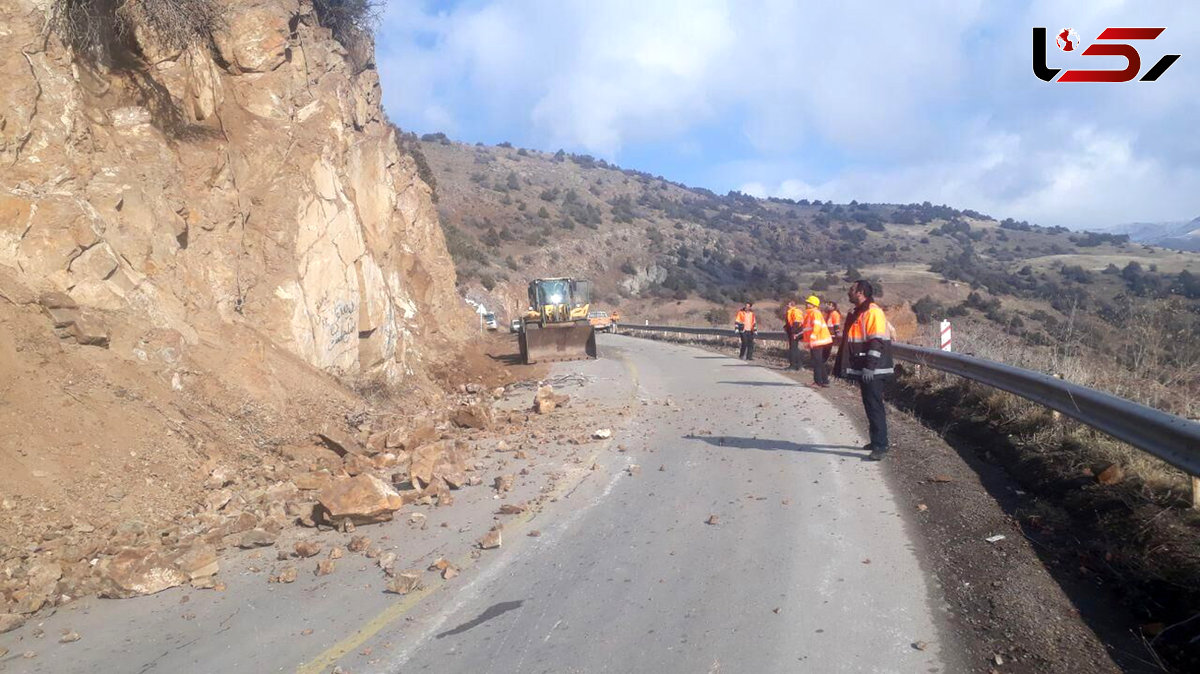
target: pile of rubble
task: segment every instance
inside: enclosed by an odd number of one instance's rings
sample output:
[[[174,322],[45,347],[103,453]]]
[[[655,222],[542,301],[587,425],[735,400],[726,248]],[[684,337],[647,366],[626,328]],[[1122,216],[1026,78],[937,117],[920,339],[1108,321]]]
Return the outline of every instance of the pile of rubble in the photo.
[[[18,551],[0,567],[0,633],[16,628],[37,611],[86,595],[119,598],[150,594],[188,583],[199,589],[224,589],[217,577],[223,551],[276,547],[278,562],[314,558],[323,550],[320,543],[303,540],[302,529],[355,532],[356,527],[392,520],[400,509],[415,505],[442,507],[452,505],[456,490],[485,484],[477,448],[489,432],[512,433],[528,418],[525,412],[496,413],[491,402],[505,393],[501,388],[486,394],[477,387],[464,387],[440,419],[420,418],[403,428],[376,430],[367,419],[346,428],[328,427],[312,435],[310,445],[282,447],[254,474],[239,474],[226,466],[214,466],[207,476],[203,501],[169,527],[152,530],[140,521],[123,522],[106,531],[84,524]],[[389,591],[404,593],[415,589],[420,573],[395,570],[395,554],[371,546],[369,538],[355,534],[346,548],[376,560],[389,579]],[[530,412],[546,415],[570,400],[547,386],[537,389]],[[346,551],[335,545],[313,571],[318,575],[329,574]],[[300,570],[290,563],[269,576],[272,582],[289,583],[296,579]],[[491,485],[501,496],[513,488],[513,474],[497,476]],[[502,537],[497,527],[477,542],[480,549],[499,547]],[[443,560],[435,570],[447,578],[458,574],[457,568]],[[493,444],[497,452],[512,451],[503,440]],[[505,505],[508,513],[521,512],[525,507]]]

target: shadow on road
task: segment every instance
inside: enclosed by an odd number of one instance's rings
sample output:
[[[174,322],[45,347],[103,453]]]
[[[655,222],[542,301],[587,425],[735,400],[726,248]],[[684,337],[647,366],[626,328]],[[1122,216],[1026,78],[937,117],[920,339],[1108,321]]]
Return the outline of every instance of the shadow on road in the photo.
[[[520,607],[524,603],[524,599],[515,601],[503,602],[492,605],[476,618],[468,622],[462,624],[450,630],[437,634],[435,638],[440,639],[444,637],[459,634],[469,630],[487,621]]]
[[[793,451],[811,453],[828,454],[853,458],[861,458],[867,453],[863,448],[858,446],[796,443],[784,440],[730,436],[700,436],[689,434],[682,437],[691,440],[699,440],[713,446],[774,451]]]
[[[798,384],[786,382],[773,382],[751,381],[732,381],[726,380],[715,382],[718,384],[727,384],[753,386],[796,387]]]

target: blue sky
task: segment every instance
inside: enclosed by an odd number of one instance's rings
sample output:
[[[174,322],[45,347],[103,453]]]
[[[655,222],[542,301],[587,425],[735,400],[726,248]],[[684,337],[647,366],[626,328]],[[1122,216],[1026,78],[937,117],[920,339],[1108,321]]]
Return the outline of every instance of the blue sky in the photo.
[[[400,127],[421,133],[443,131],[456,140],[585,153],[716,192],[737,189],[760,196],[894,202],[930,201],[1051,225],[1102,227],[1126,222],[1187,220],[1200,215],[1200,16],[1189,2],[927,0],[923,2],[789,2],[782,0],[390,0],[378,32],[377,55],[387,113]],[[1165,52],[1183,56],[1157,83],[1045,84],[1031,72],[1031,27],[1075,28],[1085,46],[1107,26],[1166,26],[1158,40],[1138,44],[1145,72]],[[1122,59],[1061,52],[1051,43],[1047,54],[1052,68],[1119,68]]]

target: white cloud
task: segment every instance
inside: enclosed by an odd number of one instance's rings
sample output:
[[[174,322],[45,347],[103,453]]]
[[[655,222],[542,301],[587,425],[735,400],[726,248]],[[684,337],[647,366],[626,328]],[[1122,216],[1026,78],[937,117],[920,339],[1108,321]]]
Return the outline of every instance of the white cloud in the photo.
[[[1200,139],[1192,131],[1200,106],[1193,93],[1200,85],[1200,69],[1190,66],[1190,46],[1200,44],[1200,25],[1185,2],[1034,2],[1020,9],[973,0],[897,3],[851,0],[840,3],[743,0],[492,1],[467,3],[436,11],[419,2],[392,0],[379,34],[379,61],[387,108],[395,120],[423,131],[440,130],[472,140],[509,140],[543,148],[565,147],[616,159],[641,146],[675,147],[686,174],[666,176],[718,189],[842,199],[910,201],[927,199],[1050,224],[1110,224],[1121,220],[1186,219],[1200,212]],[[1164,51],[1185,55],[1159,82],[1116,85],[1047,85],[1031,75],[1029,38],[1034,25],[1075,27],[1086,42],[1108,25],[1164,25],[1164,37],[1142,47],[1146,69]],[[1050,49],[1054,65],[1079,66],[1088,61]],[[633,166],[658,173],[661,166]]]

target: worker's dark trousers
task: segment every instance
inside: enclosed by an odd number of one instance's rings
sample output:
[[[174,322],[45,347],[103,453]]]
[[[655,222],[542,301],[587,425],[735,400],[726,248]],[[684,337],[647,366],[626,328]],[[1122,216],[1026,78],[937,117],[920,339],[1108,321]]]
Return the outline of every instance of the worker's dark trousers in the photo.
[[[789,338],[789,369],[794,370],[801,370],[801,363],[800,340],[797,338]]]
[[[831,349],[831,345],[823,345],[825,346],[815,347],[810,350],[810,355],[812,360],[813,374],[813,382],[819,385],[828,385],[829,383],[827,364]]]
[[[860,381],[861,396],[869,426],[870,446],[873,451],[888,451],[888,436],[886,414],[883,398],[884,379],[877,375],[871,382]]]
[[[752,332],[748,331],[743,331],[741,334],[741,343],[739,357],[746,360],[752,360],[754,348],[754,337]]]

